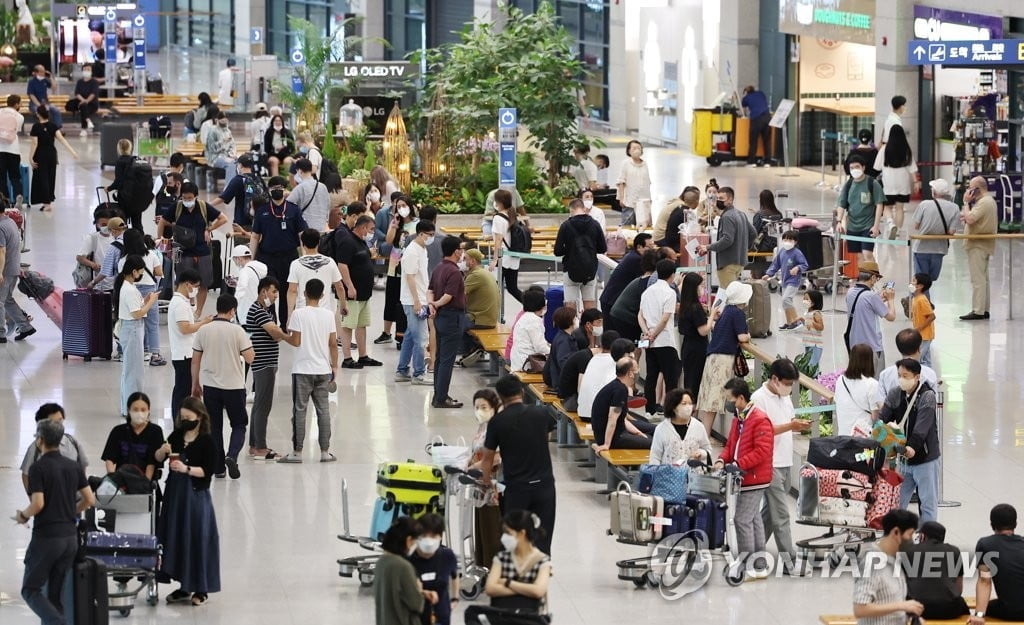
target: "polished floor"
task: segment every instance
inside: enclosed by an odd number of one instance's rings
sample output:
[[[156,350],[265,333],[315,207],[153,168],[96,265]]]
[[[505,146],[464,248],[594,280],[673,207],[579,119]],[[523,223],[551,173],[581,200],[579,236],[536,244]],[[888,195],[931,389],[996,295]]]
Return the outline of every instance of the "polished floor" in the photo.
[[[336,464],[319,465],[309,450],[304,465],[279,465],[243,460],[241,480],[215,481],[213,492],[221,538],[223,589],[202,608],[140,605],[126,620],[113,615],[114,623],[249,623],[373,622],[372,592],[338,576],[334,559],[360,551],[334,538],[341,530],[341,481],[349,481],[353,531],[364,532],[371,514],[375,465],[383,460],[426,459],[423,448],[432,436],[471,438],[476,426],[471,409],[440,411],[429,407],[429,388],[393,384],[391,379],[398,352],[391,346],[374,346],[371,354],[385,362],[385,367],[342,373],[332,407]],[[964,323],[955,318],[968,311],[969,286],[965,255],[955,243],[935,292],[939,332],[933,349],[946,390],[944,452],[945,499],[963,502],[961,507],[941,508],[940,519],[949,529],[949,541],[968,550],[987,529],[988,509],[997,502],[1021,503],[1024,432],[1019,410],[1023,392],[1016,354],[1024,348],[1022,322],[1008,320],[1010,291],[1006,243],[1001,243],[991,267],[993,298],[991,322]],[[643,555],[645,549],[618,544],[608,535],[608,501],[573,460],[580,452],[553,449],[558,483],[558,519],[553,544],[554,575],[549,602],[558,624],[677,623],[682,617],[697,623],[813,623],[817,614],[851,612],[851,579],[773,579],[730,589],[717,574],[705,588],[675,603],[616,579],[615,560]],[[99,456],[108,431],[117,424],[119,363],[61,359],[60,333],[33,303],[18,295],[40,332],[26,341],[0,346],[0,510],[0,589],[8,598],[0,607],[0,622],[10,625],[38,622],[18,596],[28,530],[5,520],[26,503],[17,468],[34,432],[33,413],[40,402],[57,401],[67,408],[69,429],[81,442],[99,473]],[[30,215],[27,262],[69,289],[74,252],[90,224],[94,187],[111,177],[98,171],[98,139],[71,137],[81,160],[62,157],[55,212]],[[688,184],[703,185],[709,175],[736,188],[740,207],[753,208],[761,188],[789,191],[783,207],[798,207],[806,213],[828,213],[837,194],[816,188],[817,175],[805,172],[783,179],[780,169],[707,168],[702,160],[672,149],[649,149],[656,196],[669,197]],[[270,427],[270,443],[278,450],[287,449],[290,427],[289,348],[285,346]],[[170,366],[145,369],[145,388],[155,401],[154,420],[169,433],[171,426],[168,410],[172,373]],[[908,283],[906,248],[888,247],[879,252],[883,269],[900,287]],[[482,382],[476,371],[457,370],[451,395],[466,402]],[[760,342],[768,350],[793,355],[798,347],[796,339],[777,335]],[[891,338],[910,323],[900,315],[896,322],[884,324],[889,361],[896,357]],[[845,317],[827,316],[829,343],[840,345]],[[824,371],[844,366],[842,350],[826,349]],[[383,295],[375,292],[372,337],[380,333]],[[797,526],[796,537],[814,536],[818,529]],[[615,141],[605,151],[615,156],[623,152]],[[1020,276],[1020,251],[1011,269]]]

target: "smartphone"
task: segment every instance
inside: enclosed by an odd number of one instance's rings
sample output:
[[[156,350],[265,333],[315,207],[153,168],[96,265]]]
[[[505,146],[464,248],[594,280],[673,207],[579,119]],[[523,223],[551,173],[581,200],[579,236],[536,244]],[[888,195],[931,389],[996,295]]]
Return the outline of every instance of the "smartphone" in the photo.
[[[895,283],[896,282],[891,280],[887,282],[886,282],[883,289],[890,290],[894,289]]]
[[[639,341],[638,340],[637,347],[640,349],[648,348],[651,342],[647,339],[643,339]]]

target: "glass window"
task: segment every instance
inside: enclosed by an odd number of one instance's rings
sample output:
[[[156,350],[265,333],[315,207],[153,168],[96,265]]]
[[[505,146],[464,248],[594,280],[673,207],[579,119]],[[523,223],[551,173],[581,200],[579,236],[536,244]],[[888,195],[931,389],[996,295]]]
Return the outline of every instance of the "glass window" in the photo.
[[[390,60],[402,59],[410,52],[421,49],[424,44],[424,28],[426,23],[427,5],[427,0],[387,0],[385,7],[385,38],[392,46],[385,49],[385,57]]]
[[[290,30],[288,20],[289,16],[295,17],[311,22],[325,35],[329,34],[333,27],[333,13],[331,0],[275,0],[267,3],[267,52],[276,55],[282,59],[287,59],[289,54],[295,43]]]

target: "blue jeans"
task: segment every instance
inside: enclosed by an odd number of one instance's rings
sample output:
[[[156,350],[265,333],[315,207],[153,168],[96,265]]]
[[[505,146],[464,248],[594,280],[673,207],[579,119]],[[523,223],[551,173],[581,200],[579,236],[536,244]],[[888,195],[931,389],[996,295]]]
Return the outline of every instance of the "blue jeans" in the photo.
[[[446,306],[438,310],[434,323],[437,336],[437,361],[435,365],[434,388],[433,403],[438,404],[447,401],[455,361],[460,345],[460,339],[468,324],[464,311],[453,309]]]
[[[144,334],[144,351],[147,353],[156,354],[160,353],[159,312],[159,306],[153,305],[144,320],[145,331]],[[144,298],[150,293],[156,292],[159,293],[159,287],[155,285],[138,285],[137,288]]]
[[[937,521],[938,491],[938,473],[940,464],[938,459],[916,465],[906,465],[903,475],[904,481],[901,486],[900,499],[900,506],[903,510],[908,508],[912,496],[916,489],[920,503],[920,522]]]
[[[413,377],[423,376],[425,372],[425,354],[424,350],[427,343],[428,333],[427,319],[418,319],[412,305],[402,305],[406,316],[407,325],[402,343],[397,369],[398,374],[409,374],[410,360],[412,364],[412,373]]]
[[[29,608],[40,618],[43,625],[64,625],[65,621],[62,605],[62,597],[66,574],[73,564],[78,545],[76,536],[44,538],[33,536],[24,556],[24,573],[21,594]]]
[[[132,393],[143,390],[144,352],[144,321],[140,319],[121,319],[120,324],[120,331],[118,336],[122,352],[122,369],[120,389],[120,414],[127,414],[127,399]]]
[[[920,364],[931,367],[932,365],[931,348],[932,340],[923,340],[922,342],[920,354]]]
[[[936,253],[914,253],[913,257],[914,273],[924,273],[929,275],[933,282],[938,281],[942,266],[944,255]]]

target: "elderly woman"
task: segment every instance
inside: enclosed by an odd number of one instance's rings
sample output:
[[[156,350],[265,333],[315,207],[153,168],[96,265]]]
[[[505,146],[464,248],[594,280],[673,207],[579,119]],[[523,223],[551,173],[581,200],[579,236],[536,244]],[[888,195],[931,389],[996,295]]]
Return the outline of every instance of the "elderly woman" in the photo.
[[[750,336],[744,310],[752,296],[753,290],[750,285],[735,280],[726,288],[724,304],[720,301],[714,306],[710,316],[711,338],[708,344],[706,362],[698,394],[698,415],[709,434],[712,429],[717,414],[723,410],[725,405],[724,386],[734,375],[734,363],[740,344],[749,342]]]

